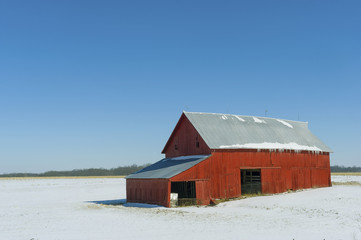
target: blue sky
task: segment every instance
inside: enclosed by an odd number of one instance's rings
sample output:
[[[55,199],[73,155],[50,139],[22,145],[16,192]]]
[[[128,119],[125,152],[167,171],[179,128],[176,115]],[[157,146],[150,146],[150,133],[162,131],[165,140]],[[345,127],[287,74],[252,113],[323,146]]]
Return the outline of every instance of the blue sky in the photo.
[[[331,165],[361,166],[360,148],[361,58],[360,1],[48,1],[11,1],[1,0],[0,5],[0,173],[17,172],[41,172],[49,170],[69,170],[77,168],[101,167],[108,168],[133,164],[152,163],[162,158],[161,151],[183,110],[261,116],[268,110],[267,117],[307,121],[312,132],[334,150],[331,159]]]

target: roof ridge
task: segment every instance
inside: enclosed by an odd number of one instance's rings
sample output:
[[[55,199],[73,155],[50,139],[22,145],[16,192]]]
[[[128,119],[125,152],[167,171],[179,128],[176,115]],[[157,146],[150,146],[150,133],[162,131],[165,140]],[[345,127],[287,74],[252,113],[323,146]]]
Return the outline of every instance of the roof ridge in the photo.
[[[267,119],[280,120],[288,121],[292,122],[301,123],[307,123],[308,125],[308,121],[300,121],[292,120],[281,118],[264,117],[259,116],[243,115],[234,114],[226,113],[216,113],[200,112],[191,112],[183,111],[183,113],[198,114],[203,114],[220,115],[228,115],[232,116],[247,117],[251,117]]]

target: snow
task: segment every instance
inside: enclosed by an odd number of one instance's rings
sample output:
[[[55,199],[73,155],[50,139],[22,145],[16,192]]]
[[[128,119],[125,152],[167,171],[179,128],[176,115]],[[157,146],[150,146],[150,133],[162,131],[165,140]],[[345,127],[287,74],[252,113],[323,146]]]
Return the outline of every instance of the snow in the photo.
[[[289,143],[280,143],[276,142],[274,143],[264,142],[262,143],[254,143],[240,144],[226,145],[222,145],[218,148],[227,149],[229,148],[234,149],[271,149],[292,150],[299,151],[303,150],[308,151],[314,151],[319,152],[323,151],[319,148],[315,146],[310,146],[300,145],[296,143],[293,142]]]
[[[253,119],[255,122],[256,123],[267,123],[265,121],[255,117],[253,117]]]
[[[222,115],[221,117],[223,120],[227,120],[228,119],[226,115]]]
[[[293,126],[289,123],[279,119],[276,119],[277,121],[290,128],[293,128]]]
[[[86,178],[84,179],[34,179],[0,180],[0,239],[14,240],[19,239],[49,240],[86,239],[150,239],[274,239],[287,240],[291,239],[330,240],[342,239],[346,240],[361,239],[361,186],[339,185],[328,188],[311,189],[289,193],[249,198],[221,203],[213,207],[185,207],[169,209],[155,205],[139,204],[111,205],[125,203],[125,179],[119,178]],[[331,181],[346,181],[342,176],[337,176]]]
[[[244,122],[246,121],[242,118],[236,115],[234,116],[239,120],[243,122]]]
[[[349,175],[343,176],[339,175],[336,175],[332,176],[332,181],[336,182],[337,183],[357,183],[361,184],[361,175],[357,176]]]

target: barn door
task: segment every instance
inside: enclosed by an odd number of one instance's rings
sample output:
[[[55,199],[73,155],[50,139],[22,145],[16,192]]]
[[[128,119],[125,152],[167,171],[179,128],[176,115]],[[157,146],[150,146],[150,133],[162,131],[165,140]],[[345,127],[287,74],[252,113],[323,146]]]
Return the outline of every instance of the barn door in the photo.
[[[179,206],[196,205],[196,186],[195,181],[182,181],[178,182],[171,182],[171,193],[177,193],[178,195],[178,204]]]
[[[241,169],[241,194],[251,194],[260,193],[261,191],[261,170],[259,169]]]

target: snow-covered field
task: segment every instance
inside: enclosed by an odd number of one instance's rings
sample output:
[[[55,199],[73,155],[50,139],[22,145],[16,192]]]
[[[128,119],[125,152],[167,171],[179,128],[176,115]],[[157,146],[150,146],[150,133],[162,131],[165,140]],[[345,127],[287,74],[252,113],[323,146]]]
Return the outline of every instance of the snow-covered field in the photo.
[[[319,239],[361,239],[361,185],[335,185],[329,188],[313,189],[290,193],[256,197],[222,203],[213,207],[189,207],[168,209],[156,206],[135,204],[126,205],[105,205],[99,203],[110,203],[123,202],[125,198],[125,180],[120,178],[87,178],[83,179],[0,179],[0,239],[8,240],[15,239],[35,240],[68,239],[208,239]],[[339,183],[349,181],[361,183],[361,176],[333,176],[331,180]]]

